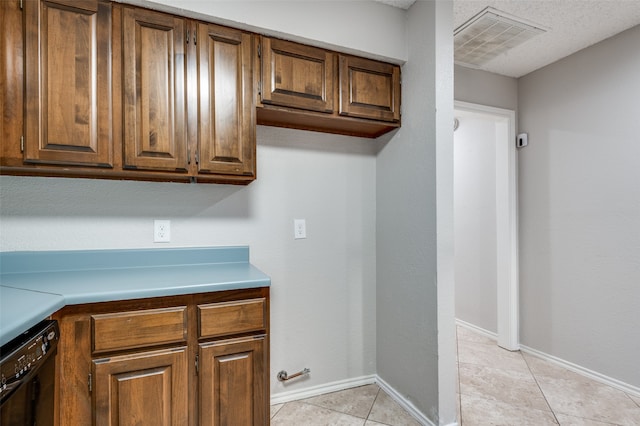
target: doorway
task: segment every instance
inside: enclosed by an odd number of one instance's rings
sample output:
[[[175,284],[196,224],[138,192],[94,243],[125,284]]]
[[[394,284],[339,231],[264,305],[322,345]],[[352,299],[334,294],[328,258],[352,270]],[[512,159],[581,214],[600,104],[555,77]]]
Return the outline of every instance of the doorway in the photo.
[[[517,238],[517,169],[515,139],[515,111],[456,101],[454,105],[454,113],[457,120],[457,128],[454,134],[454,214],[456,301],[456,318],[472,325],[479,330],[484,330],[497,337],[498,345],[509,350],[519,350],[519,316]]]

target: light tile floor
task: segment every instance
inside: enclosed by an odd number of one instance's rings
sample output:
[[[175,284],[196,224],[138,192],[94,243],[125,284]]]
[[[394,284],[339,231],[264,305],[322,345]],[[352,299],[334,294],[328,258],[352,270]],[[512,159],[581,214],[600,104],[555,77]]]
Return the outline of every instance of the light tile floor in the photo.
[[[611,425],[640,426],[640,398],[592,380],[535,357],[519,352],[510,352],[498,347],[495,341],[462,327],[457,328],[459,421],[462,426],[488,425],[497,426],[538,426],[551,425],[572,426],[606,426]],[[367,426],[386,425],[395,426],[420,425],[382,390],[377,385],[373,384],[271,407],[271,426],[317,426],[350,425]]]

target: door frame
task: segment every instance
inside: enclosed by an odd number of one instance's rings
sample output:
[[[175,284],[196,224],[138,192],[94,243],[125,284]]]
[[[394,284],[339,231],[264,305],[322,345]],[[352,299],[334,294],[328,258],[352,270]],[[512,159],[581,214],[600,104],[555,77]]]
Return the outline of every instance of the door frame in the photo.
[[[500,347],[514,351],[519,349],[519,289],[518,254],[517,173],[517,159],[515,117],[516,111],[460,101],[454,101],[454,111],[459,110],[489,115],[502,119],[506,119],[508,124],[508,138],[497,138],[496,153],[496,193],[497,291],[497,342]]]

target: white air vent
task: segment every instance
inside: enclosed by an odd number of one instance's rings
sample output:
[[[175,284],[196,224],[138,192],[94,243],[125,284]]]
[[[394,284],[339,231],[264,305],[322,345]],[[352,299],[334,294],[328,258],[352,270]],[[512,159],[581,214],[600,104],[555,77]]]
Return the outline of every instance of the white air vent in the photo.
[[[537,35],[548,31],[544,27],[526,21],[490,7],[487,7],[454,31],[455,63],[476,68],[481,66],[510,49],[519,45]]]

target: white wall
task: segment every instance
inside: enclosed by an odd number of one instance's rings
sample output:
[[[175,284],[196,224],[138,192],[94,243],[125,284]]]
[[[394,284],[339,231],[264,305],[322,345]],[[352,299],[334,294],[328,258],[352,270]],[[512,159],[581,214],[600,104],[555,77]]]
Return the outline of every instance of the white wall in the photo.
[[[635,386],[640,386],[640,284],[640,78],[640,26],[627,31],[519,79],[519,129],[529,133],[529,146],[519,152],[521,329],[521,340],[523,344]]]
[[[375,353],[375,178],[376,172],[375,141],[258,126],[258,180],[246,187],[220,185],[159,183],[0,176],[0,247],[1,251],[199,246],[250,245],[252,262],[272,278],[271,351],[271,381],[272,393],[372,374],[376,372]],[[152,222],[154,218],[171,219],[172,243],[152,244]],[[291,372],[304,367],[312,368],[311,377],[286,387],[274,378],[281,368]],[[308,239],[293,240],[293,218],[306,218]]]
[[[124,2],[161,10],[174,12],[268,35],[356,54],[363,54],[369,57],[403,63],[407,59],[405,20],[406,11],[373,1],[314,0],[217,0],[213,1],[191,0],[182,0],[178,3],[174,0],[121,0]]]
[[[445,424],[455,420],[455,366],[453,312],[452,164],[452,2],[418,1],[409,12],[370,1],[269,1],[203,2],[195,0],[179,4],[191,16],[237,25],[264,33],[401,63],[411,56],[413,62],[403,70],[403,127],[395,133],[378,141],[281,129],[258,127],[258,180],[246,187],[0,176],[0,250],[19,250],[152,247],[152,219],[172,219],[172,246],[250,245],[252,262],[272,277],[271,381],[273,395],[378,372],[405,397],[435,422]],[[312,368],[310,377],[284,387],[274,377],[281,368],[293,371],[303,367]],[[294,242],[292,219],[306,218],[308,239]],[[172,1],[127,0],[164,10],[177,11]],[[439,222],[436,226],[436,153],[439,157]],[[412,38],[408,43],[407,18]],[[388,143],[376,158],[377,148]],[[444,254],[436,260],[438,250]]]
[[[454,73],[454,95],[456,100],[488,106],[512,110],[516,110],[518,101],[518,80],[514,78],[491,73],[485,71],[468,68],[459,65],[455,65]]]
[[[447,224],[452,222],[452,213],[448,207],[446,189],[452,178],[452,169],[446,169],[454,157],[446,152],[452,141],[453,100],[452,95],[452,6],[450,2],[417,1],[410,9],[408,15],[408,60],[403,69],[403,125],[378,154],[377,173],[377,364],[379,376],[434,422],[444,424],[455,421],[455,356],[453,342],[453,292],[451,268],[446,267],[449,258],[444,253],[442,259],[437,258],[439,251],[438,230],[443,229],[443,248],[451,247],[451,266],[453,254],[452,241],[446,241]],[[442,228],[437,224],[436,155],[442,155],[442,183],[443,193]],[[438,129],[442,130],[442,152],[437,152]],[[442,261],[443,277],[437,276]],[[442,54],[441,63],[436,61],[437,54]],[[441,50],[435,48],[436,40],[441,44]],[[439,318],[439,305],[442,301],[442,314]],[[443,20],[438,24],[436,17],[441,15]],[[442,337],[443,347],[438,346]],[[443,291],[439,294],[441,282]]]
[[[496,214],[496,149],[497,131],[495,118],[480,114],[456,110],[455,115],[459,120],[459,126],[454,135],[454,219],[455,241],[455,278],[456,318],[457,318],[497,334],[497,267]]]

